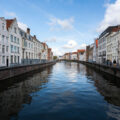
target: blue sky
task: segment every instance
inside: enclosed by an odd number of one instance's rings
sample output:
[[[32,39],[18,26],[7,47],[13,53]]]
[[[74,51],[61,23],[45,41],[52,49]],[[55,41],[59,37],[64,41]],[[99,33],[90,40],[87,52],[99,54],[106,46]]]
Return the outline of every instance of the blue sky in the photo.
[[[112,25],[119,24],[120,22],[120,17],[116,17],[116,14],[115,17],[114,12],[120,16],[120,0],[0,0],[0,13],[1,17],[9,18],[13,18],[16,17],[19,23],[19,26],[23,28],[24,29],[28,26],[31,30],[31,34],[33,35],[35,34],[40,41],[45,42],[52,48],[55,54],[60,55],[66,52],[70,51],[74,51],[78,49],[85,48],[86,45],[93,43],[94,40],[107,26]],[[113,18],[110,17],[111,13],[114,16]],[[117,10],[115,9],[118,8]]]

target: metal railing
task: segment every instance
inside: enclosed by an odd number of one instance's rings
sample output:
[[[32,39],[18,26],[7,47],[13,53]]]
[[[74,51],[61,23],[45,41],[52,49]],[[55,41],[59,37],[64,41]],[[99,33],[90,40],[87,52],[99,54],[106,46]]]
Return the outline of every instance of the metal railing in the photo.
[[[2,66],[1,65],[0,70],[10,67],[16,67],[19,66],[17,67],[21,66],[30,65],[41,64],[53,62],[57,62],[53,60],[49,60],[49,61],[44,59],[40,60],[41,59],[23,59],[22,58],[21,63],[11,63],[8,67],[6,66]]]
[[[107,62],[107,61],[103,63],[98,63],[94,61],[87,61],[88,63],[100,65],[111,67],[117,68],[120,69],[120,64],[118,63]]]

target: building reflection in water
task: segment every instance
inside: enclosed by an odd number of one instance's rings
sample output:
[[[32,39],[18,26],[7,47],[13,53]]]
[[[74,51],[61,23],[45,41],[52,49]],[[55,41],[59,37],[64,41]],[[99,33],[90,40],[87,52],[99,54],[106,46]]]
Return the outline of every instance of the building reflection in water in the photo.
[[[23,80],[19,80],[18,78],[15,79],[13,78],[7,82],[8,81],[1,83],[0,82],[0,86],[2,84],[3,85],[4,83],[3,91],[1,86],[0,93],[0,119],[3,120],[9,120],[10,118],[10,116],[15,116],[17,117],[18,112],[21,110],[24,104],[30,104],[32,99],[31,95],[30,94],[41,89],[43,89],[45,83],[46,84],[48,81],[48,79],[47,79],[49,75],[50,75],[52,71],[52,67],[50,67],[45,70],[38,73],[33,74],[35,75],[30,76],[30,75],[22,77],[19,78]],[[20,81],[15,83],[14,84],[10,83],[10,81],[12,82],[13,80],[18,81]],[[6,82],[7,84],[5,84]],[[6,87],[4,86],[6,85]],[[28,77],[29,76],[31,77]]]
[[[87,72],[86,72],[88,77],[91,76],[92,76],[92,79],[90,80],[93,80],[98,92],[104,97],[105,101],[107,101],[109,103],[108,108],[107,115],[118,120],[120,120],[120,107],[119,109],[120,105],[120,80],[111,76],[103,74],[102,76],[101,73],[99,73],[94,70],[90,68],[87,68]]]
[[[99,93],[103,96],[105,101],[107,101],[108,104],[109,102],[108,109],[108,110],[106,114],[110,117],[114,118],[118,120],[120,120],[120,107],[119,109],[120,105],[120,80],[112,76],[103,74],[104,73],[99,73],[99,71],[97,71],[89,67],[87,67],[84,65],[78,63],[74,63],[66,62],[65,65],[66,68],[69,69],[70,78],[71,76],[72,78],[72,73],[73,71],[77,74],[76,71],[82,75],[84,76],[86,75],[89,80],[90,80],[92,84],[93,83]],[[72,72],[71,73],[71,70],[72,70]],[[74,76],[76,76],[75,74]]]

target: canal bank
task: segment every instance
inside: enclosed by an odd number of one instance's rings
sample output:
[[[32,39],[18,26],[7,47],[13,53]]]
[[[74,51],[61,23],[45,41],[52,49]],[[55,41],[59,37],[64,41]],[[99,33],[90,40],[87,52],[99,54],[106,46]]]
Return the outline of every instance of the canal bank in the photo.
[[[97,70],[101,72],[103,72],[107,74],[111,75],[115,77],[120,78],[120,68],[115,67],[113,66],[109,66],[102,64],[93,63],[84,61],[72,60],[66,60],[64,61],[74,62],[81,63],[88,66],[92,67],[92,68]]]
[[[8,67],[0,69],[0,80],[3,80],[8,79],[14,77],[16,77],[20,75],[28,73],[34,71],[47,67],[55,64],[57,62],[55,61],[51,61],[53,62],[49,62],[37,64],[24,65],[11,67]]]

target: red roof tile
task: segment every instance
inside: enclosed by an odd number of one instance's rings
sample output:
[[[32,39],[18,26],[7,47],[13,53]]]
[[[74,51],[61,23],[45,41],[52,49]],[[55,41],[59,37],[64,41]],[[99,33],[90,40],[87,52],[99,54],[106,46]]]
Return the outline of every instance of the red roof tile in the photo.
[[[98,39],[96,39],[95,43],[96,41],[96,46],[98,49]]]
[[[85,49],[80,49],[76,51],[79,53],[84,52],[85,52]]]
[[[72,54],[77,54],[77,52],[72,52]]]
[[[7,29],[8,31],[8,29],[11,25],[13,23],[14,19],[6,19],[6,22],[7,26],[6,24]]]

